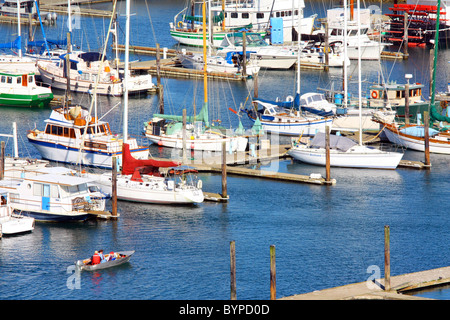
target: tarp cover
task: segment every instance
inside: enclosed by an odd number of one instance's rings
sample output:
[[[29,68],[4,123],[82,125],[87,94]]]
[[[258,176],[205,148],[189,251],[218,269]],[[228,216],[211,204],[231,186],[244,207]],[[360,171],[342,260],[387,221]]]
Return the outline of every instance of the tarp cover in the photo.
[[[128,144],[124,143],[122,149],[122,174],[126,175],[130,174],[134,174],[135,171],[139,171],[142,173],[152,174],[158,172],[158,168],[163,167],[178,167],[181,163],[173,161],[161,161],[150,159],[145,160],[135,159],[131,154]]]
[[[355,141],[349,138],[343,136],[331,135],[330,133],[330,148],[340,150],[345,152],[357,144]],[[326,147],[326,134],[323,132],[318,132],[314,137],[311,143],[312,148],[313,147],[324,148]]]

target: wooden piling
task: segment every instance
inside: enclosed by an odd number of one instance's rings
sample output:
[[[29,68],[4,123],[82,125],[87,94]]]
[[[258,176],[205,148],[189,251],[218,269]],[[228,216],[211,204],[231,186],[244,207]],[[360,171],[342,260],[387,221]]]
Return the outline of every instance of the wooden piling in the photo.
[[[226,151],[226,142],[222,142],[222,198],[226,199],[228,197],[227,192],[227,170]]]
[[[236,255],[235,248],[235,242],[234,240],[230,242],[230,289],[231,293],[230,294],[230,298],[231,300],[235,300],[237,299],[236,288],[236,262],[235,253]]]
[[[404,50],[403,59],[407,60],[409,56],[408,49],[408,14],[405,10],[404,15],[404,43],[403,41]]]
[[[271,244],[270,249],[270,299],[272,300],[276,300],[276,270],[275,251],[275,246]]]
[[[385,291],[389,291],[391,290],[390,277],[390,228],[387,224],[384,228],[384,234],[385,250],[384,248],[385,254],[384,261],[385,267],[384,265],[385,273]]]
[[[5,142],[3,141],[1,141],[0,159],[0,180],[2,180],[4,179],[5,163]]]
[[[425,165],[429,167],[431,162],[430,161],[429,139],[429,113],[428,111],[424,111],[424,145],[425,161]]]
[[[408,81],[405,85],[405,124],[409,124],[410,122],[409,115],[410,117],[409,110],[409,78]]]
[[[326,126],[326,182],[330,182],[331,181],[330,166],[330,131],[328,126]]]
[[[113,218],[117,218],[117,163],[116,158],[114,155],[112,158],[112,216]]]

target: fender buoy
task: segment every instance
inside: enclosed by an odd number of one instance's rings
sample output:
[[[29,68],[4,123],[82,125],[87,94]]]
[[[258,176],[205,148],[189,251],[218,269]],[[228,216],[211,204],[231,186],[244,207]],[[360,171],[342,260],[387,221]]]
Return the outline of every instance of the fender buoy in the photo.
[[[378,97],[378,92],[376,91],[372,91],[371,96],[373,99],[377,99]]]
[[[198,180],[197,184],[197,188],[200,189],[202,189],[202,180]]]
[[[286,99],[286,101],[290,102],[294,101],[294,98],[291,96],[287,96]]]

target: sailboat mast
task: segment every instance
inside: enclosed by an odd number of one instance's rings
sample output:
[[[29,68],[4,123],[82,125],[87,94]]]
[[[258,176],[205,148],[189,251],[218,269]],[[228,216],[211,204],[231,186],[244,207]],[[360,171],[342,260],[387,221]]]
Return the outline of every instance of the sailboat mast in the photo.
[[[208,106],[208,100],[207,79],[207,52],[206,45],[207,47],[206,40],[206,5],[205,0],[203,0],[202,9],[202,17],[203,29],[202,27],[203,33],[203,52],[204,68],[203,72],[204,76],[204,107],[203,109],[207,110]],[[210,121],[206,120],[204,120],[206,124]]]
[[[347,32],[348,14],[347,9],[348,11],[347,4],[347,0],[344,0],[344,26],[343,43],[344,55],[343,72],[344,92],[344,108],[347,108],[348,90],[348,78],[346,62],[347,56]]]
[[[125,36],[126,36],[125,43],[125,51],[124,74],[124,79],[123,83],[124,97],[123,122],[123,143],[127,143],[128,137],[128,87],[129,65],[129,40],[130,18],[130,0],[126,0],[126,27]]]
[[[439,0],[437,2],[436,23],[435,41],[434,46],[434,58],[433,65],[432,80],[431,78],[432,84],[431,91],[431,96],[430,107],[434,105],[435,103],[435,91],[436,81],[435,83],[436,71],[437,60],[438,50],[439,33],[440,13],[440,9],[441,1]]]
[[[297,65],[297,93],[300,97],[300,65],[301,45],[301,18],[303,15],[303,8],[301,4],[302,2],[302,0],[298,2],[298,22],[297,20],[298,28],[298,46]]]
[[[21,31],[20,8],[20,0],[17,0],[17,11],[18,27],[18,31],[19,45],[18,49],[19,53],[19,57],[22,58],[21,38]]]
[[[362,94],[361,81],[362,83],[361,74],[361,33],[360,4],[360,0],[357,0],[357,6],[358,14],[357,18],[358,32],[358,82],[359,100],[358,104],[359,106],[359,144],[362,145]]]

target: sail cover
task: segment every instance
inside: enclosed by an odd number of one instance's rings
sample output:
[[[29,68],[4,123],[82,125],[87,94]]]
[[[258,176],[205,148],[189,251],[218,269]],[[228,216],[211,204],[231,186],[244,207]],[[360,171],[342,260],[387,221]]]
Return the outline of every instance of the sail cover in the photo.
[[[331,135],[330,136],[330,149],[336,149],[345,152],[357,144],[355,141],[349,138],[343,136]],[[317,132],[311,143],[311,147],[320,148],[326,148],[326,134],[323,132]]]
[[[124,143],[122,149],[122,174],[126,175],[135,173],[135,171],[139,171],[141,173],[159,175],[159,167],[176,167],[182,164],[174,161],[162,161],[150,159],[144,160],[136,159],[131,155],[128,144]]]

